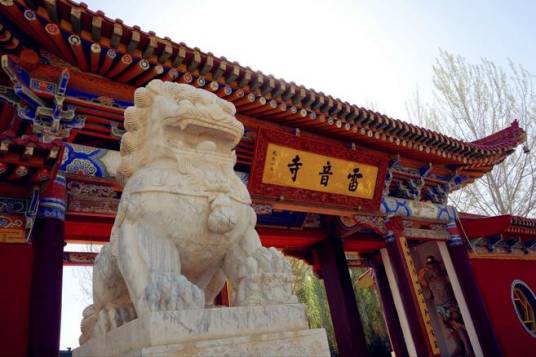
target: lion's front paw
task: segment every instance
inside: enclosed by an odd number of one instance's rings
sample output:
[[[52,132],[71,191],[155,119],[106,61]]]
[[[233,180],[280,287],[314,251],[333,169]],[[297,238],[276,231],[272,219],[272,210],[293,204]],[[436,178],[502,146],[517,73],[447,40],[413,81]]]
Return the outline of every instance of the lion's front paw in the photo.
[[[145,288],[144,294],[141,298],[141,306],[145,312],[166,311],[171,311],[195,308],[200,308],[204,306],[204,293],[194,284],[187,280],[184,276],[167,274],[159,275],[154,274]]]
[[[255,251],[252,257],[257,262],[255,271],[246,276],[241,280],[236,292],[235,305],[251,305],[278,304],[297,303],[297,298],[292,292],[291,285],[294,279],[290,266],[281,253],[274,248],[269,249],[262,247]]]
[[[124,305],[112,305],[103,307],[98,313],[96,317],[96,322],[93,328],[93,336],[103,335],[109,331],[118,327],[136,318],[136,312],[134,306],[131,304],[126,304]]]

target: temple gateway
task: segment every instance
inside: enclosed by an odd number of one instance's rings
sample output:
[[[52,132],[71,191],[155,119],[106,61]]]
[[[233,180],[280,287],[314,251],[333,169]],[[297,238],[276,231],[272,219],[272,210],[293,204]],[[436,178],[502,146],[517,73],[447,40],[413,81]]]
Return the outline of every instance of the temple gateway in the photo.
[[[186,84],[209,92],[236,107],[236,118],[245,128],[237,142],[235,172],[249,192],[257,219],[255,228],[263,246],[277,248],[283,253],[306,261],[324,282],[340,356],[369,356],[349,270],[351,266],[370,267],[379,295],[392,349],[397,356],[524,356],[536,352],[536,220],[508,215],[487,217],[463,213],[448,205],[449,194],[479,179],[525,141],[526,134],[514,119],[509,127],[474,142],[464,142],[387,116],[261,72],[143,30],[69,0],[0,0],[0,281],[2,288],[0,350],[4,355],[58,355],[63,265],[94,265],[95,253],[64,252],[65,243],[108,243],[123,191],[120,179],[127,171],[121,164],[120,142],[125,133],[125,109],[134,105],[134,91],[156,80]],[[216,298],[221,305],[232,305],[232,284],[222,289]],[[176,150],[172,141],[164,142],[172,150]]]

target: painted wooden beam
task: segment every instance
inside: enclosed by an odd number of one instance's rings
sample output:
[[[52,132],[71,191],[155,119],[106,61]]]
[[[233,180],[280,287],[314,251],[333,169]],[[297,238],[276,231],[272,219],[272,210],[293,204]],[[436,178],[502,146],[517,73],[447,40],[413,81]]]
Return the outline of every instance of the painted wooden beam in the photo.
[[[48,23],[45,27],[45,31],[56,47],[59,51],[61,56],[67,59],[71,63],[76,63],[74,58],[64,39],[59,26],[54,23]]]
[[[31,29],[31,33],[33,33],[40,41],[44,46],[46,48],[51,51],[57,51],[56,47],[54,43],[37,18],[36,13],[32,10],[28,9],[24,11],[24,17],[28,22],[21,28],[27,29]]]
[[[241,109],[241,112],[248,115],[252,116],[264,114],[268,114],[276,112],[279,104],[275,99],[271,99],[273,100],[268,101],[266,105],[246,110]]]
[[[237,89],[227,98],[226,99],[234,103],[235,102],[239,100],[244,97],[245,94],[243,90],[241,89]]]
[[[150,66],[149,62],[145,59],[141,59],[143,60],[138,61],[135,65],[131,66],[126,70],[118,77],[117,76],[117,80],[124,83],[128,82],[137,76],[138,76],[148,70]]]
[[[178,82],[180,83],[184,83],[188,84],[192,83],[193,79],[193,77],[191,73],[189,72],[185,72],[184,74],[180,76]]]
[[[106,73],[106,76],[112,78],[119,75],[121,73],[132,64],[133,60],[132,58],[133,57],[128,54],[124,54],[111,68],[109,72]]]
[[[138,87],[142,86],[151,80],[162,74],[164,70],[162,65],[157,65],[144,72],[139,78],[134,81],[134,85]]]
[[[173,81],[179,77],[179,72],[177,69],[173,68],[171,68],[163,75],[161,79],[164,81]]]
[[[86,72],[89,70],[86,58],[83,47],[82,42],[79,36],[74,34],[69,36],[68,41],[71,47],[72,52],[73,52],[76,58],[76,62],[78,66],[82,71]]]
[[[203,76],[196,77],[192,84],[194,87],[199,88],[203,88],[206,84],[207,81],[206,80]]]
[[[99,73],[99,68],[101,52],[101,46],[97,43],[92,43],[90,46],[90,68],[91,72],[95,73]]]
[[[233,92],[232,87],[228,85],[224,85],[218,90],[216,94],[220,97],[226,97],[232,94]]]

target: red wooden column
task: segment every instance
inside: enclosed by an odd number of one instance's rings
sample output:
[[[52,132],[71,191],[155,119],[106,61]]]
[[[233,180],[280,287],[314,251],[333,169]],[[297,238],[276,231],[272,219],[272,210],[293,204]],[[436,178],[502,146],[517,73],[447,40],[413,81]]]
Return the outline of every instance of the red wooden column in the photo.
[[[387,326],[391,345],[397,357],[409,357],[401,326],[396,309],[394,301],[384,266],[376,262],[373,267],[374,269],[375,278],[382,304],[385,322]]]
[[[19,243],[0,243],[0,284],[1,288],[0,299],[0,356],[27,356],[28,347],[28,330],[32,267],[32,248],[29,244]]]
[[[448,222],[447,228],[450,234],[450,238],[447,244],[448,251],[468,308],[483,352],[485,356],[502,356],[501,349],[494,331],[485,305],[470,263],[466,247],[460,235],[455,221]]]
[[[369,353],[363,329],[347,264],[342,241],[335,231],[335,224],[331,222],[331,226],[327,238],[318,244],[315,249],[315,257],[320,267],[320,272],[324,281],[334,329],[339,355],[343,357],[349,356],[354,357],[368,356]]]
[[[14,110],[13,106],[12,106],[7,103],[0,103],[0,132],[4,132],[3,131],[8,129],[13,119]]]
[[[59,173],[55,180],[49,187],[41,199],[37,218],[32,232],[33,258],[32,284],[30,302],[30,315],[28,348],[29,356],[58,356],[59,350],[61,315],[61,303],[63,263],[65,196],[65,178]]]
[[[402,231],[402,220],[398,217],[393,217],[385,224],[389,230],[385,237],[385,245],[392,267],[397,286],[400,293],[402,302],[416,350],[418,356],[434,356],[431,348],[415,291],[407,262],[404,254],[402,245],[400,240]]]

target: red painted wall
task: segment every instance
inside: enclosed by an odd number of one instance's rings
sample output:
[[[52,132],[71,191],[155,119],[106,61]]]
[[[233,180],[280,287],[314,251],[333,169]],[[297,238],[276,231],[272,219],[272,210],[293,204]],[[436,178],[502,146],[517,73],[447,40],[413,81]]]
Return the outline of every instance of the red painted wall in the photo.
[[[471,261],[478,285],[481,291],[497,337],[502,348],[506,356],[527,356],[536,354],[536,338],[531,336],[524,328],[518,319],[511,298],[511,290],[512,282],[517,279],[523,281],[536,293],[536,261],[522,260],[487,259],[472,259]]]
[[[0,356],[25,356],[27,347],[30,293],[32,272],[32,246],[24,244],[0,244]]]

